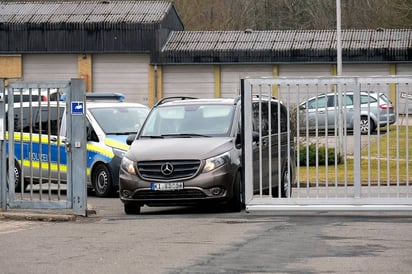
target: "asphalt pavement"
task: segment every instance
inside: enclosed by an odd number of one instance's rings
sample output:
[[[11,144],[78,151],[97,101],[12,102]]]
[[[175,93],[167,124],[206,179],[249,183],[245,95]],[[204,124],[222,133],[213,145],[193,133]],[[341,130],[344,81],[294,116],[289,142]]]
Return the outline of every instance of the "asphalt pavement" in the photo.
[[[89,197],[90,216],[86,217],[77,217],[70,214],[57,214],[47,211],[28,212],[16,211],[0,212],[0,273],[206,273],[412,273],[412,212],[295,212],[254,212],[226,213],[206,208],[175,207],[169,208],[157,208],[143,207],[141,215],[125,215],[119,198],[103,198]]]

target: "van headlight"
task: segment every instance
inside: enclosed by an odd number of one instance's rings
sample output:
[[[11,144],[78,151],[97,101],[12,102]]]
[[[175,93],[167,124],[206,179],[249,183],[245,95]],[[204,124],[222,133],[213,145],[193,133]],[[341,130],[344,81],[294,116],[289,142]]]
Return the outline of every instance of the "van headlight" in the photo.
[[[121,163],[121,169],[126,171],[128,173],[132,175],[135,175],[136,173],[135,166],[133,161],[125,157],[123,157]]]
[[[227,152],[217,156],[207,159],[204,167],[203,169],[203,173],[212,171],[230,162],[230,156],[229,152]]]

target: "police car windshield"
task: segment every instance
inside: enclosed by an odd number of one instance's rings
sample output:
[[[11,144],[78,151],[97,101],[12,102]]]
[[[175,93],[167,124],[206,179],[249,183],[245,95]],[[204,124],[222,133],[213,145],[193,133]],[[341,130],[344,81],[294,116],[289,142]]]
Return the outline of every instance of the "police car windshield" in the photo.
[[[132,133],[136,133],[139,128],[143,123],[148,113],[148,109],[139,107],[107,107],[105,108],[89,108],[89,111],[93,116],[97,122],[104,132],[108,135],[127,135]]]

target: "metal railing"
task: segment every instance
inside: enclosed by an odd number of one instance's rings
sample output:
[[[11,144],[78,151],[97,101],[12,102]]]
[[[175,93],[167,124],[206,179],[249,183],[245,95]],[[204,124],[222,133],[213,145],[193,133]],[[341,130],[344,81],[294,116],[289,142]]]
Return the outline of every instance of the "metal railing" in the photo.
[[[244,150],[245,198],[247,210],[412,210],[411,170],[412,160],[412,112],[412,100],[402,100],[402,113],[397,106],[406,94],[412,94],[412,76],[402,77],[329,77],[307,78],[247,78],[242,80],[242,95],[244,114]],[[268,96],[275,95],[288,110],[285,133],[290,137],[287,145],[295,151],[294,155],[287,155],[273,164],[270,159],[275,159],[273,151],[281,152],[279,147],[265,146],[253,140],[253,97],[262,94]],[[294,164],[295,169],[288,182],[279,170],[285,163]],[[266,181],[274,181],[269,187],[273,192],[261,190]],[[288,195],[272,195],[282,189],[292,189]],[[278,115],[277,125],[282,123]],[[269,123],[269,132],[271,128],[273,123]],[[261,155],[273,155],[266,158]]]

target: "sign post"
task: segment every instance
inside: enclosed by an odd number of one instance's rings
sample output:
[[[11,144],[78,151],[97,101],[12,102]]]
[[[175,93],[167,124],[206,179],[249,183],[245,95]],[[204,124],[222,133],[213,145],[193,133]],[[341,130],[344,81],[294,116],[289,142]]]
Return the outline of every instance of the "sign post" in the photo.
[[[86,161],[87,143],[86,137],[85,96],[85,79],[71,79],[71,84],[70,91],[66,99],[67,105],[67,131],[68,142],[67,146],[68,168],[67,180],[70,185],[70,196],[72,200],[73,211],[80,215],[87,215],[87,198],[86,173],[87,165]]]

